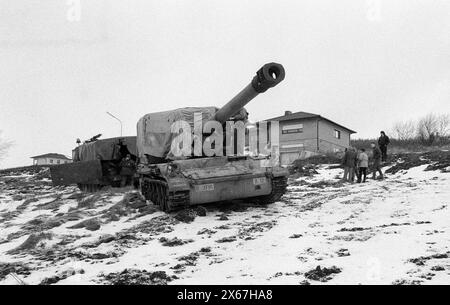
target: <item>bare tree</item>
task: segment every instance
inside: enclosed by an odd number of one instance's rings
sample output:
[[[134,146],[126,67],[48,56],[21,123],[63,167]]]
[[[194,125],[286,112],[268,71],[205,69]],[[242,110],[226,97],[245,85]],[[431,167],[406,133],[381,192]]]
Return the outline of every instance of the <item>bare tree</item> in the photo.
[[[420,119],[418,123],[417,130],[418,138],[423,142],[430,145],[434,142],[439,131],[438,128],[439,124],[438,123],[438,116],[432,113],[429,113]]]
[[[392,130],[394,135],[397,139],[402,141],[409,140],[413,139],[416,135],[417,127],[416,128],[416,123],[414,121],[410,120],[410,121],[399,122],[395,123]]]
[[[437,126],[436,126],[438,134],[442,137],[446,137],[450,135],[450,114],[442,114],[437,116]]]
[[[0,161],[5,157],[9,149],[12,145],[12,143],[13,142],[2,139],[1,134],[1,130],[0,133]]]

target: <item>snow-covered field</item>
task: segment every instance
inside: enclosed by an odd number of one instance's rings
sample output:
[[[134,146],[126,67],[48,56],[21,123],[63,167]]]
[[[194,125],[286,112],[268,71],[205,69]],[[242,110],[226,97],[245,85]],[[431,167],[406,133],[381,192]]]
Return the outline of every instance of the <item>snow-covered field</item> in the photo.
[[[369,179],[365,184],[341,183],[338,178],[343,170],[320,166],[317,175],[292,179],[287,193],[280,202],[264,206],[241,203],[232,203],[221,206],[206,206],[206,215],[196,217],[189,223],[178,220],[175,213],[167,215],[144,203],[132,189],[108,190],[92,194],[81,194],[74,187],[52,188],[47,178],[37,178],[33,175],[7,176],[0,177],[0,284],[17,284],[22,281],[28,284],[108,284],[112,283],[227,284],[450,284],[450,173],[440,170],[425,171],[426,164],[389,175],[382,181]],[[197,209],[200,216],[205,209]]]

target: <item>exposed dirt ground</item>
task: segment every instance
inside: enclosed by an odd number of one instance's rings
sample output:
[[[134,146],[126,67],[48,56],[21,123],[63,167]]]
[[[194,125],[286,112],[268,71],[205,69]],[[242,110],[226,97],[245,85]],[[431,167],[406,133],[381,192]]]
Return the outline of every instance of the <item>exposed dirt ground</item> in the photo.
[[[201,207],[170,214],[163,213],[150,203],[144,201],[136,191],[130,188],[103,190],[93,194],[79,192],[75,187],[52,187],[47,169],[30,171],[26,169],[0,174],[0,284],[287,284],[450,284],[450,152],[443,151],[423,154],[404,154],[396,157],[383,169],[387,172],[385,180],[370,180],[363,184],[344,183],[339,180],[343,170],[334,165],[309,165],[293,172],[287,193],[279,202],[264,206],[241,202]]]

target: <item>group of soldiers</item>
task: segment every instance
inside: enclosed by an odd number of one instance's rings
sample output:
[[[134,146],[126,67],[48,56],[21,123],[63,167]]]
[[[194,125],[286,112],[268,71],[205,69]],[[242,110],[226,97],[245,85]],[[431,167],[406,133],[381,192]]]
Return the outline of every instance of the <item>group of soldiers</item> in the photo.
[[[343,181],[354,182],[357,177],[357,183],[366,182],[367,174],[369,166],[369,157],[364,148],[358,149],[351,147],[346,150],[342,160],[342,164],[344,168],[344,174]],[[372,152],[371,161],[372,179],[383,179],[384,177],[381,167],[382,163],[387,160],[387,147],[390,142],[389,138],[384,131],[381,131],[378,143],[372,142],[371,144]],[[377,177],[377,172],[380,175]]]

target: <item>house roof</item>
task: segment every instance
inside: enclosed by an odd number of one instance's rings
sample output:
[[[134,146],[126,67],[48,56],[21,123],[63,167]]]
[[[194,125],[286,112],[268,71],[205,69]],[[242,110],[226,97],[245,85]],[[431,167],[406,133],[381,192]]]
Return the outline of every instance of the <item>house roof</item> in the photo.
[[[321,115],[305,112],[299,111],[301,112],[297,112],[286,115],[281,116],[272,118],[267,120],[268,121],[284,121],[302,119],[308,119],[315,118],[325,120],[331,123],[349,131],[351,133],[356,133],[356,131],[354,131],[346,127],[331,120],[321,116]]]
[[[31,157],[32,159],[43,158],[52,158],[59,159],[72,160],[64,155],[56,153],[46,153],[48,154],[44,154]]]

